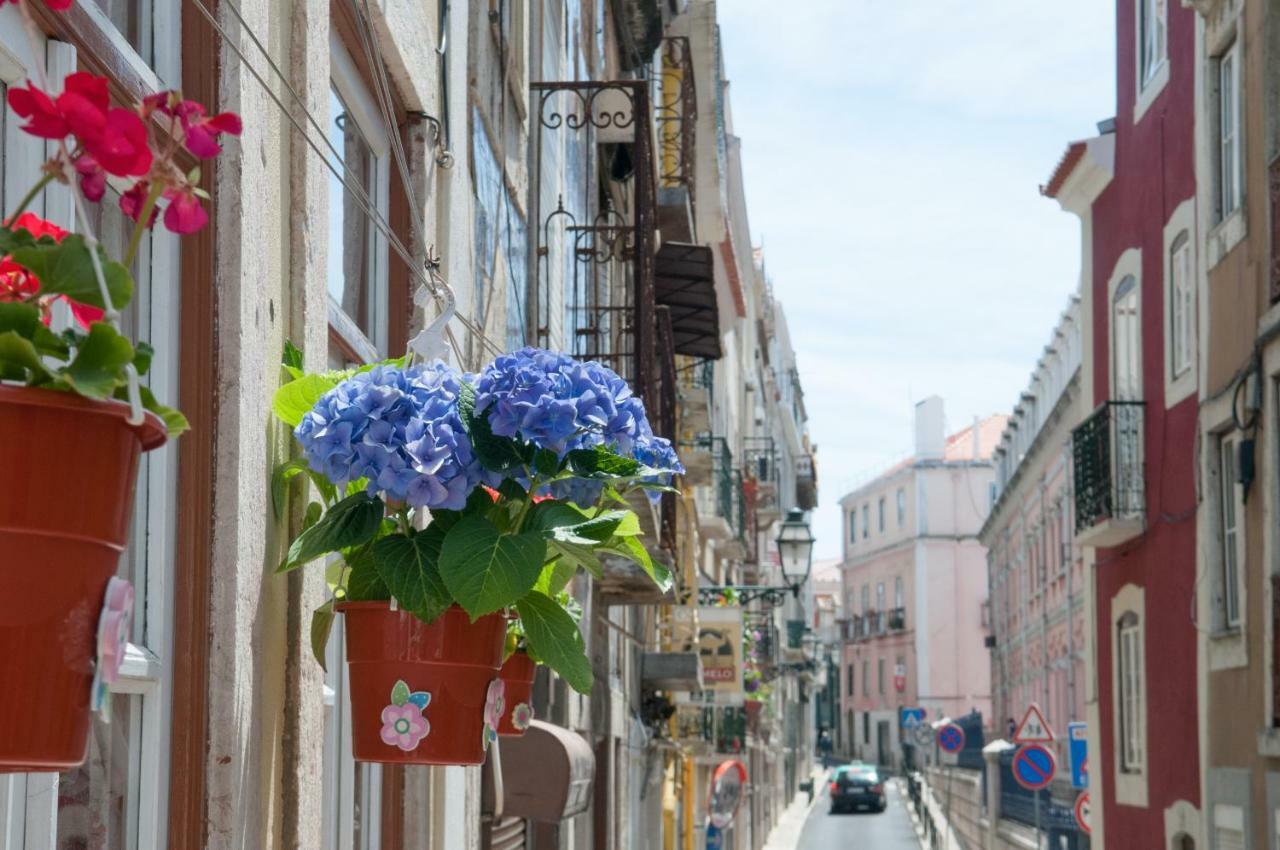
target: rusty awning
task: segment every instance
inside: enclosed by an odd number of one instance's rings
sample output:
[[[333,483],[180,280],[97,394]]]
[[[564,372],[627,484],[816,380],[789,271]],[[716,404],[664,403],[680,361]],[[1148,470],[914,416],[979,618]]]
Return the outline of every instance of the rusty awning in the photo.
[[[717,299],[715,290],[713,256],[709,246],[665,241],[657,253],[655,276],[655,298],[657,305],[669,307],[675,353],[707,359],[718,359],[722,356]]]

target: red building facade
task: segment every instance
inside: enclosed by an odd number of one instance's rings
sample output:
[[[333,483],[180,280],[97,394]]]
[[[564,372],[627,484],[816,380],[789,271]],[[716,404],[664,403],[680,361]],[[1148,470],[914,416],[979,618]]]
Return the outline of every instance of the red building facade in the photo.
[[[1197,632],[1193,618],[1196,578],[1196,464],[1197,386],[1195,358],[1171,358],[1170,316],[1175,265],[1194,274],[1194,239],[1196,214],[1195,110],[1196,12],[1168,0],[1117,0],[1117,111],[1113,126],[1101,128],[1115,137],[1112,178],[1092,201],[1086,232],[1083,283],[1086,314],[1085,398],[1094,410],[1072,434],[1078,541],[1092,565],[1093,678],[1090,791],[1106,846],[1124,848],[1195,847],[1200,830],[1197,694]]]

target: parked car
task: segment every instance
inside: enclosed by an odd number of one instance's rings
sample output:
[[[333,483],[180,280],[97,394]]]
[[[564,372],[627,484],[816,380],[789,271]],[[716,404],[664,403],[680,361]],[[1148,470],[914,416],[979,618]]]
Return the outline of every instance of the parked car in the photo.
[[[855,811],[859,808],[867,808],[877,812],[883,812],[886,807],[886,800],[883,779],[875,766],[859,763],[854,763],[837,768],[832,775],[829,787],[830,805],[829,812],[833,814],[843,811]]]

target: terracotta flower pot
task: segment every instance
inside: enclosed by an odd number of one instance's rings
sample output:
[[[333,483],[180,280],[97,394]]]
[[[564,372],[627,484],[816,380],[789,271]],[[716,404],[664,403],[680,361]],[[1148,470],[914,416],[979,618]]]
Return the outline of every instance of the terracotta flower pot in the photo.
[[[533,718],[531,699],[532,687],[536,672],[536,664],[524,650],[517,650],[502,665],[500,675],[505,684],[505,707],[497,733],[502,736],[523,736]]]
[[[344,602],[336,607],[344,616],[352,711],[354,759],[366,762],[447,765],[471,765],[484,763],[488,742],[494,737],[502,692],[499,670],[505,643],[506,619],[499,613],[489,614],[472,623],[464,610],[455,604],[430,625],[403,610],[392,611],[388,602]]]
[[[97,629],[108,580],[116,573],[127,540],[140,453],[160,447],[167,439],[163,423],[150,413],[140,427],[127,425],[128,407],[120,402],[96,402],[65,392],[0,385],[0,563],[0,695],[0,770],[61,771],[83,762],[91,720],[90,699],[97,648]]]

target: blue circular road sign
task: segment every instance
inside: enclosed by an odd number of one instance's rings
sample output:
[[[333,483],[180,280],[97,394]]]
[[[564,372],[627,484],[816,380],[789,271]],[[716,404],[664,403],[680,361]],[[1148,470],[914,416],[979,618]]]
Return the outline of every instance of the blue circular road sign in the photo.
[[[1047,787],[1052,780],[1056,769],[1056,759],[1052,751],[1038,744],[1022,746],[1015,755],[1012,766],[1015,780],[1025,789],[1035,791]]]
[[[963,729],[955,724],[948,724],[941,727],[938,733],[938,744],[945,753],[956,753],[965,747],[965,734]]]

